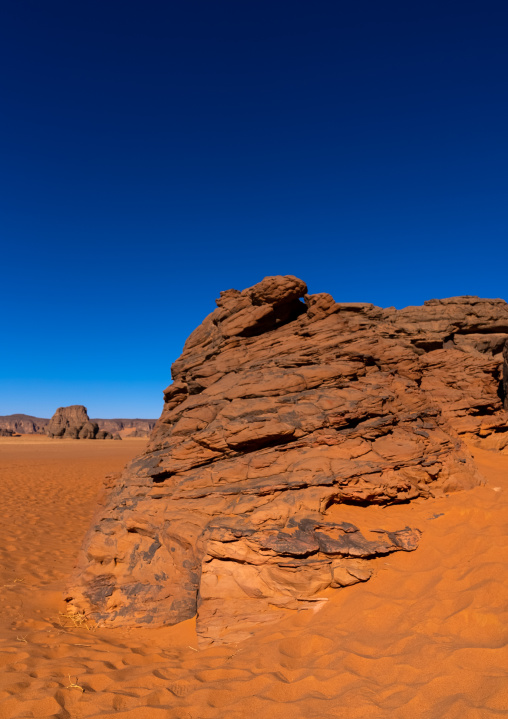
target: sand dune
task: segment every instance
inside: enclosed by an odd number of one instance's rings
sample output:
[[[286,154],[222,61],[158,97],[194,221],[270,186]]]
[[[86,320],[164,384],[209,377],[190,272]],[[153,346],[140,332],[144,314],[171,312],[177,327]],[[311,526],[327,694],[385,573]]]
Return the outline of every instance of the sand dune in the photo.
[[[92,717],[130,719],[232,719],[266,717],[273,719],[414,719],[476,719],[508,715],[508,622],[506,578],[508,563],[508,455],[472,448],[478,464],[486,479],[486,486],[436,499],[385,508],[333,507],[332,517],[371,527],[396,528],[409,524],[423,531],[420,549],[375,560],[375,576],[367,583],[325,592],[313,611],[294,613],[240,645],[197,650],[193,621],[160,630],[132,630],[77,627],[63,617],[62,585],[71,570],[105,474],[116,471],[141,450],[143,440],[127,439],[122,442],[56,441],[34,436],[20,439],[0,438],[0,483],[2,502],[2,541],[0,545],[0,719],[36,717]]]

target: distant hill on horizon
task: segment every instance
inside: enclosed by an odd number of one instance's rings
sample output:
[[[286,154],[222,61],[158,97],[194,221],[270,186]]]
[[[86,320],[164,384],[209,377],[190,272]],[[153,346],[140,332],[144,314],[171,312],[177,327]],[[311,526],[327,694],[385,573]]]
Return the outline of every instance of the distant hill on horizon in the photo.
[[[20,413],[10,415],[0,416],[0,429],[5,429],[12,430],[20,434],[44,434],[46,426],[50,423],[50,418],[42,418]],[[106,430],[109,432],[119,432],[126,429],[131,428],[137,432],[148,434],[153,428],[157,419],[127,418],[114,418],[110,419],[96,418],[92,418],[91,421],[97,423],[100,429]]]

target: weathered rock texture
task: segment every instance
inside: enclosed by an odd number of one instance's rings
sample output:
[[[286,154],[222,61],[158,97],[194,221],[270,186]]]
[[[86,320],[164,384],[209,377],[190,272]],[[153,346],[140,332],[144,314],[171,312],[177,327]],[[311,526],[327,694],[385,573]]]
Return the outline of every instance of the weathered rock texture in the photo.
[[[97,424],[89,419],[86,408],[81,405],[75,405],[71,406],[58,408],[47,426],[46,431],[47,435],[51,437],[59,437],[77,439],[113,439],[113,435],[105,430],[100,430]]]
[[[79,609],[110,625],[172,624],[196,615],[201,642],[236,641],[248,635],[254,625],[276,619],[283,609],[310,607],[327,587],[341,587],[370,578],[374,557],[417,547],[419,532],[406,527],[391,533],[380,529],[376,539],[368,539],[353,525],[328,521],[327,512],[333,504],[357,503],[361,505],[405,502],[474,486],[482,480],[461,437],[487,436],[493,447],[508,443],[502,384],[503,349],[508,333],[508,307],[504,301],[465,297],[427,301],[423,307],[381,309],[370,304],[336,303],[329,294],[308,295],[305,283],[294,277],[269,277],[248,290],[222,292],[216,309],[190,336],[172,369],[173,383],[165,391],[165,405],[146,450],[111,486],[88,533],[67,598]]]

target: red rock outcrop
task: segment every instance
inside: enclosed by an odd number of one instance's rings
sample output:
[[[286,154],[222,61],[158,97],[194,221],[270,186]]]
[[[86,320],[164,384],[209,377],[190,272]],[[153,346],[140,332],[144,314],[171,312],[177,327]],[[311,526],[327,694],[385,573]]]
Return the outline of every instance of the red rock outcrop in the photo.
[[[197,629],[202,642],[239,641],[257,624],[276,619],[284,609],[312,606],[326,587],[341,587],[370,578],[374,557],[398,550],[411,551],[418,545],[419,531],[405,527],[396,532],[379,531],[377,540],[366,538],[356,526],[327,520],[330,505],[404,502],[473,486],[482,480],[460,436],[489,436],[493,447],[508,443],[502,384],[502,352],[508,333],[508,307],[504,301],[464,297],[433,301],[398,311],[360,303],[336,303],[329,294],[308,295],[305,283],[292,276],[267,278],[248,290],[222,292],[215,311],[189,336],[181,356],[172,366],[173,383],[165,390],[165,405],[146,450],[113,484],[89,530],[67,598],[74,606],[107,624],[173,624],[197,614]]]
[[[113,435],[105,430],[99,430],[98,425],[89,419],[86,408],[80,404],[71,406],[58,408],[46,428],[46,434],[50,437],[59,437],[75,439],[113,439]]]

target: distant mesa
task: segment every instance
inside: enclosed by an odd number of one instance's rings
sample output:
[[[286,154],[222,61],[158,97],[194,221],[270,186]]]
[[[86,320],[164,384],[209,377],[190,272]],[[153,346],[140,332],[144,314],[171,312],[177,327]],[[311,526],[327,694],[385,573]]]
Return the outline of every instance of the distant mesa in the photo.
[[[135,429],[131,431],[125,436],[130,437],[135,437],[137,438],[148,437],[150,433],[145,430],[141,429]]]
[[[122,433],[123,438],[129,437],[148,438],[156,423],[156,419],[102,419],[98,418],[90,421],[97,423],[100,430],[104,430],[111,433]]]
[[[338,303],[328,294],[308,294],[304,281],[292,276],[268,277],[250,289],[222,291],[216,308],[187,339],[181,357],[172,365],[173,383],[164,391],[165,405],[144,452],[110,486],[88,532],[66,598],[77,608],[107,625],[154,626],[177,623],[196,615],[200,644],[236,642],[290,610],[315,609],[327,596],[322,592],[370,579],[378,557],[396,551],[413,551],[419,543],[419,530],[405,526],[390,532],[381,526],[368,535],[346,520],[345,504],[363,507],[401,503],[471,488],[483,481],[465,441],[493,449],[508,447],[508,415],[503,407],[508,389],[508,317],[508,305],[503,300],[462,297],[427,301],[423,306],[385,309],[366,303]]]
[[[89,419],[86,408],[80,405],[75,405],[68,408],[59,408],[52,419],[43,418],[22,414],[16,414],[0,416],[0,436],[12,436],[24,434],[48,434],[48,428],[61,410],[73,410],[69,415],[75,418],[68,427],[70,431],[65,435],[66,426],[64,421],[64,432],[56,435],[55,430],[61,432],[63,420],[61,416],[55,421],[51,436],[60,436],[73,437],[75,433],[70,429],[71,424],[77,426],[83,421],[82,427],[89,422],[93,425],[97,425],[98,429],[95,438],[104,438],[108,434],[113,435],[114,439],[125,437],[148,437],[156,422],[156,419],[105,419],[97,418]],[[82,413],[74,417],[74,408],[81,408],[86,416],[84,421]],[[84,435],[91,431],[90,425],[84,431]],[[2,434],[2,430],[14,432],[12,434]]]
[[[49,422],[49,419],[36,417],[23,414],[11,414],[13,415],[0,416],[0,429],[5,430],[11,430],[17,434],[45,434],[45,429]]]

